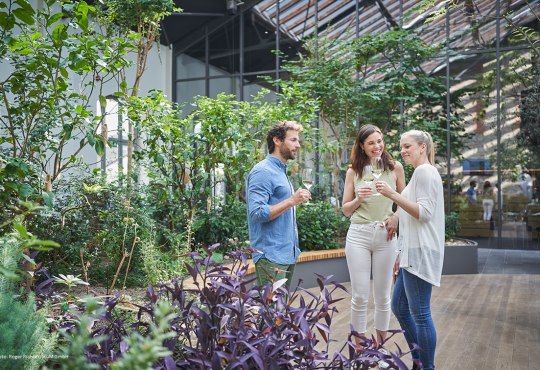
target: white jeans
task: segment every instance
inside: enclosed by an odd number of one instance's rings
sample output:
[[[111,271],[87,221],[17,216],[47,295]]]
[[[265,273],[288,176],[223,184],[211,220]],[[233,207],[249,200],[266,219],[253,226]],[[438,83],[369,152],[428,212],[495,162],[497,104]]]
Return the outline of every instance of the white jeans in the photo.
[[[482,204],[484,213],[483,214],[483,220],[488,221],[491,219],[493,207],[494,207],[494,200],[492,199],[483,199]]]
[[[391,298],[392,276],[393,266],[397,256],[397,238],[387,242],[387,232],[383,222],[375,222],[367,224],[351,224],[347,234],[345,250],[352,291],[351,304],[351,324],[358,333],[366,333],[367,327],[367,308],[370,295],[371,275],[373,276],[373,291],[375,309],[374,322],[375,330],[388,331],[391,314],[390,302]]]

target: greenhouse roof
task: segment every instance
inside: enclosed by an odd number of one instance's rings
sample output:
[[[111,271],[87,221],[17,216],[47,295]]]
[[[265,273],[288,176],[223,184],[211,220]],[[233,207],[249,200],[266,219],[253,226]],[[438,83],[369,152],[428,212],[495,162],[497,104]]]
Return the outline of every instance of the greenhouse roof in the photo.
[[[252,20],[246,24],[252,24],[254,19],[272,29],[280,28],[283,43],[300,43],[315,35],[323,36],[328,39],[345,41],[371,34],[376,35],[398,28],[412,31],[431,45],[444,45],[448,36],[452,59],[460,59],[483,52],[494,52],[497,29],[497,3],[500,2],[500,39],[504,48],[510,47],[504,41],[517,25],[534,24],[537,30],[540,13],[540,0],[507,0],[503,1],[485,0],[445,1],[441,0],[248,0],[206,0],[202,1],[184,0],[176,0],[176,4],[183,9],[183,13],[170,16],[164,22],[162,43],[175,46],[178,52],[182,52],[195,43],[199,42],[208,34],[218,30],[225,25],[237,20],[240,13]],[[438,71],[445,63],[444,59],[424,67],[427,72]],[[441,15],[449,3],[448,31],[446,17]],[[276,49],[274,44],[266,42],[267,49]],[[258,31],[247,28],[246,34]],[[225,34],[221,37],[231,37]]]
[[[449,1],[433,1],[433,5],[426,8],[423,0],[327,0],[315,1],[279,0],[279,19],[278,15],[278,2],[274,0],[262,0],[253,8],[260,16],[275,27],[279,26],[283,33],[298,41],[317,35],[332,39],[349,40],[371,34],[376,35],[398,28],[409,30],[417,34],[429,45],[445,44],[447,38],[446,17],[440,15]],[[450,49],[454,52],[474,54],[480,50],[493,50],[497,24],[497,1],[489,0],[470,0],[457,2],[450,6],[449,13],[448,35],[450,42]],[[501,40],[505,39],[515,26],[529,24],[538,20],[540,6],[538,1],[513,0],[500,2],[500,11],[501,17],[500,28]],[[435,71],[440,64],[433,62],[430,69]]]

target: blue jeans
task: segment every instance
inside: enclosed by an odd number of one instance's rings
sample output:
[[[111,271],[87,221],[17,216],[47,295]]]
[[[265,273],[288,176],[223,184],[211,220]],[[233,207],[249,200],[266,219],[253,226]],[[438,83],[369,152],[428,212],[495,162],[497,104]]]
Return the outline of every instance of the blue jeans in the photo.
[[[431,314],[430,303],[432,288],[431,284],[414,275],[401,268],[395,284],[392,301],[392,311],[400,324],[410,349],[413,349],[413,343],[417,344],[420,349],[412,351],[413,360],[420,360],[423,365],[423,370],[433,370],[436,344],[436,332]]]

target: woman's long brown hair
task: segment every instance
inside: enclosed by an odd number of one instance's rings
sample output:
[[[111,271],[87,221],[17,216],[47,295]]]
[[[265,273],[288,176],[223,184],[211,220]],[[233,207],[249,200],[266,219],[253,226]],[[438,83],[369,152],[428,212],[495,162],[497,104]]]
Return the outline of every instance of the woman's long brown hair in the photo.
[[[364,167],[370,164],[370,158],[364,151],[362,147],[366,139],[372,134],[376,132],[380,134],[383,139],[384,144],[384,137],[381,131],[377,126],[371,124],[367,124],[360,127],[351,153],[350,160],[351,166],[358,176],[362,176]],[[381,155],[384,165],[384,170],[394,171],[394,161],[391,155],[387,152],[385,143],[384,149]]]

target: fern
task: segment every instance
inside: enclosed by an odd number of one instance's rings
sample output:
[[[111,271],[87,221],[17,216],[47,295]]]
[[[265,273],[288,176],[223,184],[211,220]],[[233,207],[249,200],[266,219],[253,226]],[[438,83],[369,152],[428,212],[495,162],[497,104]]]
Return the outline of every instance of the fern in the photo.
[[[23,302],[15,298],[15,296],[9,293],[1,292],[0,298],[0,339],[0,370],[29,369],[37,369],[50,357],[47,351],[54,347],[55,341],[55,337],[48,332],[48,327],[44,316],[34,310],[35,303],[32,295]]]
[[[14,282],[19,278],[16,272],[18,266],[18,262],[22,255],[22,251],[19,247],[18,241],[13,237],[8,235],[0,237],[0,294],[11,292],[15,287]]]

